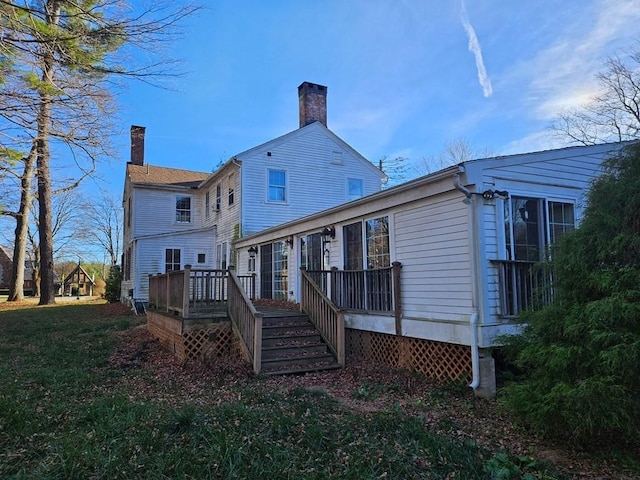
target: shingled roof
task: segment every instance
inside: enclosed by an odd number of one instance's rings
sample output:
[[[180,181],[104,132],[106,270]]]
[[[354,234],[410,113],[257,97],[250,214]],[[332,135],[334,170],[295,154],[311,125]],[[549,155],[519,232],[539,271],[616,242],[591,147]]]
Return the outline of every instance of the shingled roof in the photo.
[[[210,173],[171,168],[161,167],[150,165],[137,165],[129,163],[127,166],[127,174],[131,182],[135,184],[162,185],[171,185],[183,187],[193,187],[197,186],[204,180],[211,175]]]

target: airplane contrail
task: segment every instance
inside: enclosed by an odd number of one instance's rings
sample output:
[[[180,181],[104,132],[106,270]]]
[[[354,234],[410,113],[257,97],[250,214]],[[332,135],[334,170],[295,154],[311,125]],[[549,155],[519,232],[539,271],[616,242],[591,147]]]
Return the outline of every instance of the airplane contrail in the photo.
[[[481,48],[475,31],[469,20],[469,19],[464,0],[461,0],[461,9],[460,18],[468,38],[468,50],[474,54],[476,65],[479,82],[483,90],[484,97],[488,97],[492,95],[493,91],[491,81],[487,73],[483,60]]]

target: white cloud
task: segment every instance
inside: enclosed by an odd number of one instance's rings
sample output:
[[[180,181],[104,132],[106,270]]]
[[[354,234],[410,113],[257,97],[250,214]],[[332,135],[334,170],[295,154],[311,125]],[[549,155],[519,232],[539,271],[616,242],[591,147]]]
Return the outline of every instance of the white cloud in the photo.
[[[461,0],[460,18],[468,38],[468,45],[469,51],[473,53],[475,60],[479,83],[482,87],[484,97],[488,97],[492,95],[493,89],[491,82],[486,70],[483,59],[480,45],[475,31],[469,20],[469,19],[464,0]]]
[[[596,72],[602,68],[605,58],[616,52],[616,50],[631,43],[636,34],[635,27],[640,20],[640,12],[636,0],[602,0],[583,10],[583,16],[575,18],[576,24],[591,24],[590,28],[585,30],[568,25],[565,31],[561,32],[557,41],[523,65],[520,73],[530,77],[528,98],[535,106],[533,111],[538,119],[549,120],[565,109],[578,108],[589,102],[598,92],[598,83],[595,77]]]

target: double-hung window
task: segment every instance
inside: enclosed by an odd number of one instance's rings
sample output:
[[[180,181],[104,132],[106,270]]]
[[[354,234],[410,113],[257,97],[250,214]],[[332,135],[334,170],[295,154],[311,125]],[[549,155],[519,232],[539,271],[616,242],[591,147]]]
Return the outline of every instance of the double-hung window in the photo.
[[[359,179],[349,178],[347,182],[348,184],[348,202],[362,197],[364,193],[363,180]]]
[[[286,172],[282,170],[268,169],[268,201],[273,202],[287,202],[287,197]]]
[[[180,270],[181,266],[181,254],[180,249],[165,249],[165,272],[176,271]]]
[[[234,204],[235,200],[235,177],[232,173],[228,178],[228,205],[231,206]]]
[[[208,219],[210,215],[210,193],[208,190],[205,195],[205,218],[207,218]]]
[[[365,225],[366,229],[366,248],[367,268],[370,269],[389,267],[391,264],[390,259],[389,236],[389,221],[387,216],[383,217],[367,220]]]
[[[191,223],[191,198],[187,196],[177,196],[176,199],[176,223]]]

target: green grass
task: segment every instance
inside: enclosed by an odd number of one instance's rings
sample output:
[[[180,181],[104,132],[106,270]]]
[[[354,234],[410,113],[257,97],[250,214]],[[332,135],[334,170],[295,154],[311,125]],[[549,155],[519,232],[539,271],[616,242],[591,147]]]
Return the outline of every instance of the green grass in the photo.
[[[431,433],[420,419],[395,408],[388,411],[364,413],[350,409],[321,391],[298,388],[269,389],[264,379],[256,378],[228,386],[206,380],[198,385],[197,395],[190,395],[171,381],[170,375],[180,375],[180,370],[165,375],[145,364],[132,364],[126,369],[109,360],[117,347],[119,333],[132,331],[145,321],[141,317],[108,315],[97,305],[74,304],[0,311],[0,430],[0,477],[4,479],[259,479],[375,479],[412,479],[561,478],[546,476],[547,468],[531,461],[486,452],[473,442]],[[366,384],[357,395],[372,398],[385,393],[382,387]]]

